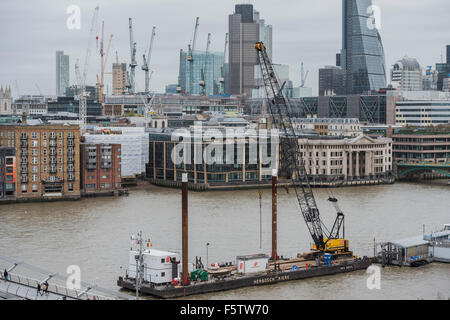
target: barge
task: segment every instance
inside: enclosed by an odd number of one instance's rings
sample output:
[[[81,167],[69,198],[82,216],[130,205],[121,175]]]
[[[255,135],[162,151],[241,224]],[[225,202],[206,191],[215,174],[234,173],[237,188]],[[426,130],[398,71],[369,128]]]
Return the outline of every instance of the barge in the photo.
[[[238,267],[234,265],[226,265],[215,270],[195,269],[191,274],[196,273],[200,270],[206,274],[205,278],[198,277],[195,281],[191,275],[189,284],[184,285],[179,282],[179,276],[175,281],[158,283],[155,277],[155,273],[149,272],[148,267],[145,268],[143,281],[140,281],[138,288],[139,292],[148,295],[159,298],[165,299],[230,290],[246,287],[250,287],[274,284],[283,282],[350,272],[367,269],[372,263],[374,259],[367,257],[360,258],[352,257],[341,261],[327,262],[319,262],[318,266],[315,261],[300,259],[286,259],[275,262],[268,262],[268,268],[261,271],[246,273],[239,272]],[[129,274],[134,269],[131,265],[125,277],[120,276],[116,284],[122,288],[128,290],[136,291],[136,278]],[[167,276],[166,271],[173,270],[177,272],[178,263],[173,257],[169,257],[163,261],[173,261],[172,267],[152,270],[159,270],[161,275]],[[145,276],[153,273],[153,280]],[[157,254],[162,251],[157,250]]]

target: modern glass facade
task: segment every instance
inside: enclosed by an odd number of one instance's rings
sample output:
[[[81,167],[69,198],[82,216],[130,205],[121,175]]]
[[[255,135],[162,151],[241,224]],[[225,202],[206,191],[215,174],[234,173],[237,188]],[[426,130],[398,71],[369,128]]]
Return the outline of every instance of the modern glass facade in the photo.
[[[224,63],[224,53],[215,52],[193,51],[193,88],[192,93],[190,87],[190,62],[187,61],[188,52],[181,50],[180,53],[180,64],[179,75],[181,90],[181,92],[197,95],[201,94],[202,89],[199,83],[202,78],[202,69],[204,70],[205,76],[205,87],[206,95],[215,95],[219,94],[220,88],[219,78],[221,77],[221,69]]]
[[[59,96],[64,95],[67,87],[69,87],[69,80],[70,82],[69,73],[69,56],[65,55],[63,51],[57,51],[56,54],[56,95]]]
[[[188,173],[189,182],[196,184],[202,184],[207,183],[213,185],[253,182],[267,182],[271,181],[271,163],[261,164],[262,154],[270,158],[272,154],[271,138],[262,140],[257,137],[242,137],[236,136],[236,140],[226,140],[222,147],[221,155],[213,154],[217,161],[209,164],[201,158],[201,162],[196,157],[207,154],[207,150],[209,143],[198,137],[192,137],[191,141],[187,140],[186,152],[185,159],[182,163],[176,164],[172,161],[172,153],[174,148],[180,142],[172,141],[172,135],[168,132],[164,133],[150,133],[149,138],[150,142],[149,147],[149,162],[146,167],[146,177],[151,180],[174,181],[181,181],[182,173]],[[255,141],[254,145],[248,141]],[[263,151],[262,152],[263,144],[266,144]],[[277,145],[275,152],[279,149]],[[195,139],[200,139],[197,143]]]
[[[346,72],[346,88],[347,94],[359,94],[370,91],[377,91],[381,88],[386,88],[386,75],[384,50],[379,32],[374,21],[376,14],[373,13],[372,4],[372,0],[343,0],[343,40],[342,65]]]

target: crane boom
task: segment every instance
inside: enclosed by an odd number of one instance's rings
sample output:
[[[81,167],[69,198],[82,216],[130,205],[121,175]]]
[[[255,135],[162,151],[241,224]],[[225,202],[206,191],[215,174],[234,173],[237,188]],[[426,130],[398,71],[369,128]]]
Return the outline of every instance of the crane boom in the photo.
[[[199,17],[197,17],[196,20],[193,39],[191,46],[190,44],[188,50],[187,60],[189,63],[189,93],[193,95],[194,80],[193,82],[194,69],[194,65],[193,52],[195,49],[195,47],[197,35],[199,24]]]
[[[111,43],[113,35],[111,34],[109,38],[108,44],[106,52],[106,56],[104,50],[104,21],[102,21],[102,31],[100,45],[100,55],[101,61],[100,78],[96,77],[98,78],[98,100],[101,104],[103,101],[103,95],[105,67],[107,64]]]
[[[90,32],[88,41],[88,45],[86,53],[85,62],[82,76],[80,80],[81,88],[80,87],[81,92],[79,102],[79,119],[81,123],[80,129],[83,133],[86,123],[87,107],[86,79],[88,70],[90,54],[91,54],[91,48],[94,37],[93,36],[96,23],[98,16],[99,6],[95,7],[91,22]]]
[[[149,48],[147,53],[147,57],[144,53],[143,56],[143,61],[142,70],[145,71],[145,92],[149,92],[149,84],[151,76],[149,72],[149,68],[151,56],[153,48],[153,46],[154,38],[156,34],[155,30],[157,29],[154,25],[153,27],[150,42]]]
[[[199,82],[199,84],[201,88],[201,93],[202,95],[206,95],[206,75],[208,63],[210,43],[211,43],[211,33],[208,33],[207,44],[205,54],[205,59],[203,67],[201,70],[201,79]]]
[[[129,27],[130,47],[130,55],[131,59],[130,64],[130,74],[129,78],[130,80],[130,87],[129,89],[130,93],[135,93],[135,69],[137,65],[136,58],[136,44],[134,41],[133,35],[132,18],[129,18]]]
[[[301,157],[299,142],[293,124],[290,105],[283,95],[283,90],[284,84],[280,86],[278,78],[264,46],[262,42],[255,43],[255,48],[258,52],[259,63],[268,100],[269,109],[273,119],[274,126],[279,129],[284,136],[281,140],[280,145],[282,159],[281,163],[280,174],[291,179],[301,212],[303,216],[315,245],[313,248],[322,251],[333,251],[333,247],[327,246],[327,242],[332,239],[336,239],[343,224],[343,214],[339,211],[331,235],[325,236],[323,230],[319,212],[309,180],[304,161]],[[347,250],[347,241],[344,240],[343,250]],[[331,246],[335,246],[334,241]]]
[[[227,32],[225,36],[224,55],[224,62],[221,68],[221,77],[219,78],[220,86],[220,94],[225,94],[225,65],[227,60],[226,59],[227,54],[228,38],[229,34]]]

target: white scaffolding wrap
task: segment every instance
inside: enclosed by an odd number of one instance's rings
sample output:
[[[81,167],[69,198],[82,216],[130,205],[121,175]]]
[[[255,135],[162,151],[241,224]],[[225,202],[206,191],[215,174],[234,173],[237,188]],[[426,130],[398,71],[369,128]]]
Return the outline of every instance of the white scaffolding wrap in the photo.
[[[139,127],[93,127],[94,131],[101,131],[99,130],[109,129],[114,134],[92,134],[88,133],[84,134],[86,143],[91,143],[96,144],[100,143],[109,144],[121,144],[121,167],[122,177],[134,176],[140,174],[145,173],[145,167],[149,160],[149,135],[145,132],[145,128]]]

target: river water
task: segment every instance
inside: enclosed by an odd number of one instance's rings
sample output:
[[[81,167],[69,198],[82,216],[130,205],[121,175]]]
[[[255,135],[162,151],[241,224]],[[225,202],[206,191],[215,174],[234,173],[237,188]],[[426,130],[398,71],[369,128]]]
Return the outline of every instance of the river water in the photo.
[[[80,265],[82,280],[118,291],[116,280],[128,262],[129,236],[142,229],[145,238],[150,238],[154,248],[181,251],[181,190],[151,186],[145,186],[138,189],[130,189],[130,196],[91,198],[70,202],[34,203],[6,205],[0,206],[0,255],[11,256],[32,264],[63,274],[69,265]],[[391,240],[420,235],[424,224],[427,232],[441,229],[444,223],[450,223],[450,186],[430,183],[398,183],[391,185],[367,186],[331,189],[345,215],[345,226],[346,238],[350,240],[350,247],[357,256],[373,256],[373,241]],[[209,262],[233,261],[235,256],[262,252],[269,253],[271,244],[271,189],[264,189],[262,199],[262,248],[260,248],[260,216],[258,190],[199,192],[189,192],[189,252],[191,262],[199,255],[206,263],[206,243],[209,242]],[[362,271],[326,277],[295,281],[190,297],[194,299],[450,299],[450,264],[434,263],[420,268],[385,267],[381,271],[381,289],[368,290],[366,283],[369,275]],[[278,250],[280,255],[293,256],[310,248],[311,240],[304,221],[298,210],[293,193],[280,188],[278,212]],[[313,189],[324,223],[331,228],[335,215],[334,209],[327,200],[329,189]],[[0,268],[7,266],[0,262]]]

